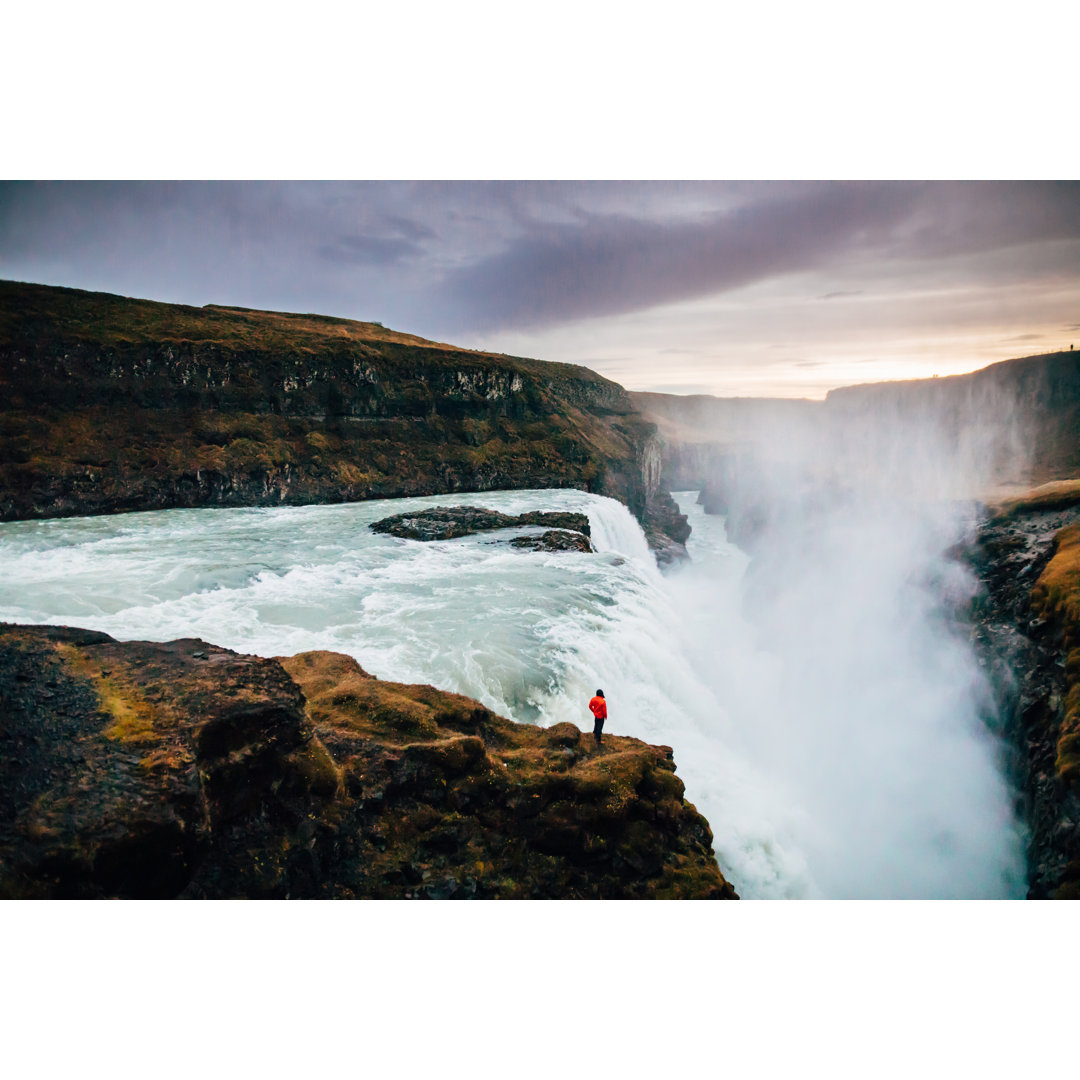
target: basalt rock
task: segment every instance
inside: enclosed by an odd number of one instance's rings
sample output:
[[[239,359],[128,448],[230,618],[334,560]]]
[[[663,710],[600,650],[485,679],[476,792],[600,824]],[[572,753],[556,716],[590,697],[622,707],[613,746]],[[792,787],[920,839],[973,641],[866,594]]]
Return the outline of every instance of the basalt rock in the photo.
[[[526,526],[543,526],[553,529],[572,530],[588,538],[592,533],[587,515],[569,512],[529,512],[518,515],[509,515],[481,507],[460,506],[456,507],[436,507],[389,516],[370,525],[373,532],[422,541],[437,541],[508,528]]]
[[[583,367],[467,350],[353,320],[212,306],[196,308],[16,282],[0,282],[0,521],[184,507],[297,505],[502,489],[575,488],[616,498],[629,507],[658,547],[680,542],[663,531],[671,515],[670,497],[660,489],[654,426],[635,411],[623,387]]]
[[[662,473],[662,443],[655,435],[650,435],[643,448],[641,456],[641,474],[646,503],[638,515],[650,547],[654,552],[658,563],[662,566],[687,559],[688,555],[685,544],[691,533],[686,515],[682,514],[670,493],[670,488],[664,484]]]
[[[561,530],[550,530],[538,535],[528,535],[514,538],[509,541],[512,546],[534,551],[553,552],[562,552],[567,551],[589,553],[595,551],[588,537],[578,532]]]
[[[597,752],[572,723],[545,729],[504,720],[471,699],[425,687],[388,683],[369,676],[349,657],[323,652],[276,659],[245,656],[195,640],[120,643],[103,634],[67,628],[8,626],[0,627],[0,896],[10,898],[580,898],[735,898],[712,856],[710,826],[684,798],[669,748],[609,734]]]
[[[1027,855],[1029,898],[1080,898],[1080,784],[1067,751],[1070,726],[1078,698],[1075,630],[1061,611],[1046,608],[1043,584],[1064,530],[1080,521],[1080,509],[1075,498],[1021,502],[983,524],[967,557],[984,587],[974,604],[975,643],[991,677],[1005,736],[1013,750],[1010,772],[1023,797],[1022,810],[1030,831]]]

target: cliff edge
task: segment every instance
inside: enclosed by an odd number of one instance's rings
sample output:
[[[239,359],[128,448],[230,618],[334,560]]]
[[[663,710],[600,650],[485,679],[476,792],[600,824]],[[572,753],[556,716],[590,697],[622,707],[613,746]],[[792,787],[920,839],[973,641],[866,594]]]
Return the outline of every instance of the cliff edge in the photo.
[[[709,824],[684,798],[669,748],[609,735],[598,752],[571,723],[543,729],[499,718],[474,700],[434,689],[379,681],[346,656],[320,651],[277,660],[242,655],[192,639],[164,643],[118,642],[103,633],[60,627],[2,625],[0,629],[0,898],[737,898],[714,861]]]
[[[974,605],[975,642],[991,675],[1004,733],[1013,749],[1011,773],[1022,800],[1029,833],[1027,856],[1030,899],[1080,899],[1080,481],[1048,484],[1029,495],[998,505],[980,528],[967,557],[984,586]]]
[[[660,559],[675,557],[689,530],[667,492],[660,489],[659,448],[654,425],[636,412],[623,387],[583,367],[458,348],[368,323],[324,316],[209,306],[200,308],[4,280],[0,285],[0,521],[182,507],[291,505],[504,489],[574,487],[619,499],[638,517]]]

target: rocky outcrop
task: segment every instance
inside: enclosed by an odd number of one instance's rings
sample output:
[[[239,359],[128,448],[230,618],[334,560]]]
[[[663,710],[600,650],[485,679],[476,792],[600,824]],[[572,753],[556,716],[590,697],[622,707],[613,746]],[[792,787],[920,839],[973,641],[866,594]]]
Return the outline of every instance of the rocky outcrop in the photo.
[[[662,443],[654,433],[647,438],[642,448],[640,461],[642,484],[644,491],[644,507],[638,515],[649,544],[661,567],[688,558],[685,543],[692,532],[686,515],[682,514],[670,493],[671,488],[664,483],[662,463]]]
[[[586,537],[592,535],[588,515],[569,512],[527,512],[520,515],[509,515],[481,507],[459,506],[455,507],[434,507],[390,516],[373,523],[369,527],[373,532],[422,541],[443,540],[513,527],[536,526],[576,531]]]
[[[1071,498],[1052,497],[1022,501],[984,523],[966,557],[984,586],[973,607],[975,641],[994,687],[1003,733],[1014,750],[1009,770],[1024,799],[1023,814],[1030,831],[1027,859],[1030,898],[1080,898],[1080,783],[1068,740],[1080,700],[1077,627],[1066,612],[1046,603],[1050,594],[1045,583],[1063,537],[1080,522],[1080,510],[1075,493]]]
[[[582,367],[466,350],[350,320],[216,307],[196,308],[14,282],[0,282],[0,521],[195,506],[270,506],[521,488],[572,487],[618,498],[641,520],[655,545],[680,542],[663,531],[674,521],[665,494],[654,489],[651,444],[654,427],[634,410],[623,387]]]
[[[569,551],[585,553],[592,553],[594,549],[588,537],[579,532],[559,529],[546,531],[538,535],[527,535],[514,538],[509,541],[511,546],[528,550],[548,552],[560,552]]]
[[[117,642],[103,634],[69,628],[0,626],[0,897],[264,898],[735,898],[712,856],[710,827],[686,800],[668,748],[607,734],[600,752],[571,723],[543,729],[499,718],[477,702],[427,686],[400,685],[371,678],[349,657],[317,652],[275,660],[237,654],[193,639],[165,643]]]

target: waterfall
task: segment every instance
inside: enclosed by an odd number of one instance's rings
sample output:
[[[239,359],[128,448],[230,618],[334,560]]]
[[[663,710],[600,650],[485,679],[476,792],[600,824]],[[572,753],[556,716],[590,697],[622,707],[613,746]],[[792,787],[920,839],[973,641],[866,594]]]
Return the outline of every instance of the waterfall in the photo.
[[[761,585],[747,556],[727,541],[722,518],[708,518],[686,496],[679,497],[694,526],[690,565],[661,575],[635,518],[616,501],[574,490],[500,492],[296,508],[183,510],[0,525],[0,620],[84,626],[124,639],[198,637],[240,651],[272,656],[323,648],[348,653],[379,678],[428,683],[477,698],[501,715],[546,726],[566,720],[590,731],[587,701],[599,686],[610,705],[606,732],[671,745],[688,797],[712,824],[718,861],[744,897],[1023,895],[1020,845],[992,739],[978,722],[982,688],[963,641],[929,586],[909,596],[916,561],[897,559],[890,575],[877,563],[853,577],[852,540],[839,536],[819,582],[794,563],[790,580]],[[587,512],[596,553],[522,551],[504,542],[519,530],[428,544],[374,534],[367,526],[381,517],[427,506],[480,505],[511,514],[537,509]],[[893,555],[926,539],[906,534],[874,541]],[[946,573],[934,587],[958,588]]]

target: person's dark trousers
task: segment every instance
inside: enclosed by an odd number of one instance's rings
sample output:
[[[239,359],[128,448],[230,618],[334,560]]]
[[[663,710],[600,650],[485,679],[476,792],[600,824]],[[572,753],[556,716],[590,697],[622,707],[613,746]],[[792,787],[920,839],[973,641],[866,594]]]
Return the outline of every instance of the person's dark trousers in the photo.
[[[595,718],[594,727],[594,735],[597,745],[601,745],[601,736],[604,724],[604,719],[600,718]]]

